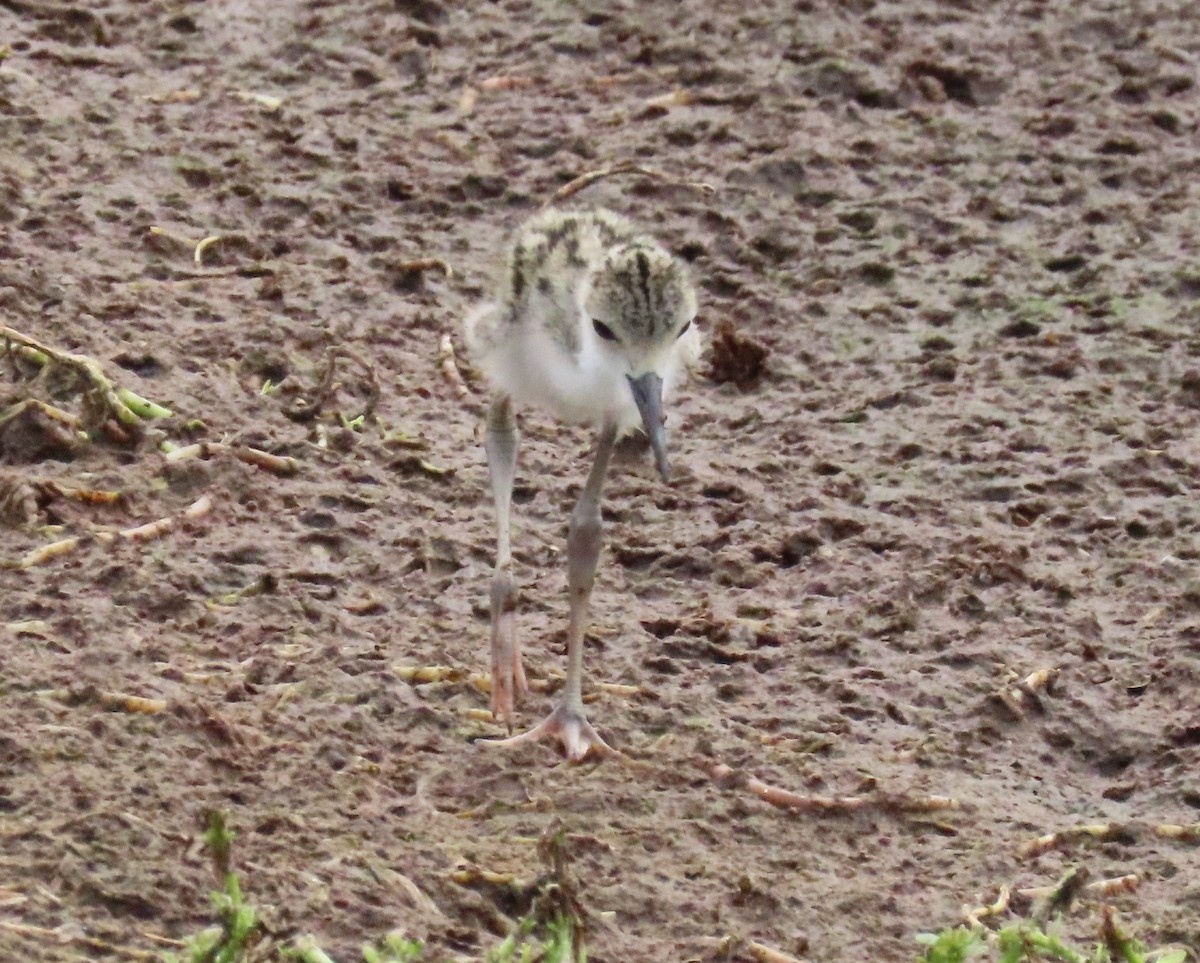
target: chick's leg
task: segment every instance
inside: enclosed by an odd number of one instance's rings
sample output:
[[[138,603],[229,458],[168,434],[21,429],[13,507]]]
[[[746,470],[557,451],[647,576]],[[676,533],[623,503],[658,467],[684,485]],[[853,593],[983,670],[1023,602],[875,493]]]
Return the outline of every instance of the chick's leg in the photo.
[[[490,589],[491,639],[492,712],[495,718],[511,728],[514,709],[514,697],[526,693],[527,685],[514,625],[518,586],[512,573],[511,536],[511,502],[520,437],[510,396],[500,395],[493,400],[487,419],[485,447],[496,511],[497,541],[496,563]]]
[[[581,761],[591,753],[614,754],[586,718],[582,701],[583,656],[589,604],[601,547],[602,523],[600,505],[602,489],[616,437],[616,427],[608,423],[600,432],[595,461],[571,518],[568,540],[568,577],[569,593],[568,664],[566,683],[559,702],[550,715],[536,727],[518,736],[496,741],[496,745],[514,745],[549,737],[558,738],[571,762]]]

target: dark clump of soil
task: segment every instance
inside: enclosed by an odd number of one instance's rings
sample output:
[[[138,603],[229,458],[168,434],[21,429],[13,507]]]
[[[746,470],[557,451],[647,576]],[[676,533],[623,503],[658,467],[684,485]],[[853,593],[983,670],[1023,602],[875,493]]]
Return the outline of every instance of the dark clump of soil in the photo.
[[[766,360],[770,352],[763,343],[754,338],[739,332],[729,320],[723,318],[717,325],[713,334],[710,364],[708,375],[713,382],[719,384],[731,383],[743,390],[753,388],[762,378],[766,370]]]

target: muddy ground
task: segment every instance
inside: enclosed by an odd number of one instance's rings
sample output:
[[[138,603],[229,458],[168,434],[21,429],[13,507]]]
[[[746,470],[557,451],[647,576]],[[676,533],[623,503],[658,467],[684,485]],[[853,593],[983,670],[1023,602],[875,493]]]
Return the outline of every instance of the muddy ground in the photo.
[[[31,569],[0,571],[0,959],[42,961],[123,958],[204,926],[213,876],[197,836],[208,808],[228,811],[245,886],[279,941],[311,931],[338,960],[356,960],[361,940],[400,927],[434,947],[428,958],[477,958],[526,907],[509,888],[458,884],[450,874],[469,867],[539,878],[538,836],[562,824],[598,961],[714,959],[730,934],[816,961],[913,959],[913,932],[955,923],[961,906],[1083,866],[1097,878],[1139,873],[1141,889],[1111,900],[1140,936],[1200,948],[1200,855],[1150,827],[1197,821],[1200,807],[1200,266],[1197,262],[1197,22],[1187,2],[939,2],[570,4],[359,0],[266,3],[0,1],[0,114],[0,323],[100,360],[118,381],[176,412],[133,446],[101,440],[70,457],[24,419],[0,438],[5,480],[29,482],[37,517],[10,510],[0,555],[14,560],[59,535],[122,528],[178,513],[207,494],[212,512],[147,543],[92,543]],[[625,158],[714,185],[716,196],[625,177],[581,195],[635,216],[693,264],[707,333],[726,323],[768,351],[761,372],[712,353],[669,417],[677,480],[664,488],[643,451],[625,452],[606,491],[608,530],[587,660],[592,719],[636,763],[565,766],[544,746],[497,753],[471,743],[497,731],[470,676],[485,671],[492,518],[479,432],[483,386],[445,379],[438,346],[481,295],[505,234],[571,177]],[[556,686],[564,664],[564,546],[568,514],[586,468],[587,433],[529,412],[517,496],[516,550],[530,675]],[[708,778],[716,760],[797,792],[946,794],[962,801],[957,813],[792,814]],[[379,374],[379,423],[346,429],[367,395],[352,364],[316,422],[291,421],[335,344],[360,352]],[[300,460],[293,478],[222,457],[167,466],[159,442],[238,441]],[[1020,860],[1015,848],[1041,833],[1104,819],[1130,824],[1129,833]],[[1000,685],[1044,668],[1061,674],[1020,716],[990,697]],[[79,399],[4,372],[4,401],[36,394],[78,411]],[[44,483],[122,491],[118,505],[82,505]],[[106,709],[102,691],[166,700],[152,715]],[[414,686],[396,670],[437,664],[465,677]],[[1095,933],[1095,902],[1072,913],[1069,931]],[[521,706],[528,726],[551,704],[544,690]],[[426,257],[446,261],[454,274],[402,266]]]

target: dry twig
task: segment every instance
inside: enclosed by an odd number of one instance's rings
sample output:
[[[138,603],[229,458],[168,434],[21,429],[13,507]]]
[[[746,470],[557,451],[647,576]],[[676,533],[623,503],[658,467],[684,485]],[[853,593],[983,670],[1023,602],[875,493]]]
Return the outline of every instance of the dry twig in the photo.
[[[542,206],[542,210],[548,209],[557,203],[567,199],[602,179],[625,174],[634,174],[674,185],[683,186],[710,194],[716,193],[716,188],[706,183],[679,179],[655,170],[632,163],[625,162],[601,169],[584,173],[557,190]]]
[[[929,812],[959,809],[958,801],[948,796],[914,796],[903,793],[880,793],[856,796],[824,796],[800,793],[768,784],[751,775],[736,770],[725,764],[705,760],[699,764],[713,781],[722,786],[734,786],[747,789],[763,800],[778,808],[811,812],[845,813],[870,808],[896,812]]]
[[[311,400],[296,405],[285,413],[288,418],[294,421],[310,421],[318,416],[331,396],[342,386],[334,381],[338,360],[346,360],[354,363],[364,372],[368,393],[367,401],[359,417],[365,420],[371,420],[380,398],[380,391],[376,374],[373,365],[359,354],[343,346],[335,346],[328,349],[326,356],[326,364],[321,381],[315,390]]]

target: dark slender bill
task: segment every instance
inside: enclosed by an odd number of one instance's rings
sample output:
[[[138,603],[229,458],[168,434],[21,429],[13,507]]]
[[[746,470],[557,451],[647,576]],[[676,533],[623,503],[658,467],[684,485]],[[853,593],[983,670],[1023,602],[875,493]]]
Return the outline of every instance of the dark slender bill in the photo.
[[[662,380],[656,373],[649,372],[637,378],[627,377],[655,458],[657,468],[664,481],[670,481],[670,472],[666,449],[666,437],[663,422],[662,397]]]

